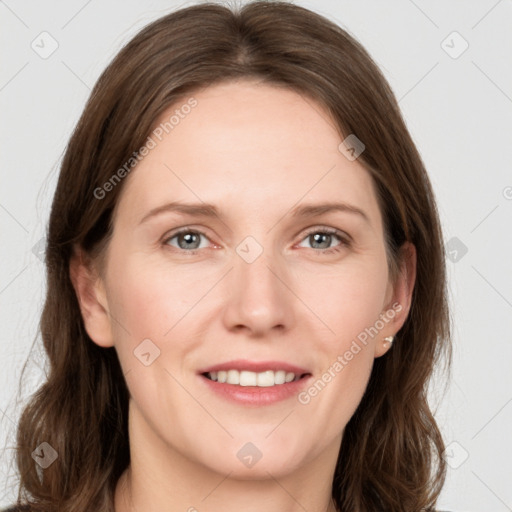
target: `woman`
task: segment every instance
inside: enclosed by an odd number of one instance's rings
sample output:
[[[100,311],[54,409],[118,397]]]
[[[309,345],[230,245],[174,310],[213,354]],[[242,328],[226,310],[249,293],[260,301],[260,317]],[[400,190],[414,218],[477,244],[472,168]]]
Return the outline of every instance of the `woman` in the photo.
[[[207,3],[172,12],[143,29],[117,56],[98,81],[66,150],[51,211],[46,256],[48,291],[40,328],[52,371],[22,415],[18,431],[17,462],[21,480],[18,502],[38,511],[297,511],[433,511],[445,478],[444,444],[426,398],[427,383],[440,356],[450,357],[443,241],[432,188],[389,85],[362,46],[332,22],[299,6],[277,2],[253,2],[238,10]]]

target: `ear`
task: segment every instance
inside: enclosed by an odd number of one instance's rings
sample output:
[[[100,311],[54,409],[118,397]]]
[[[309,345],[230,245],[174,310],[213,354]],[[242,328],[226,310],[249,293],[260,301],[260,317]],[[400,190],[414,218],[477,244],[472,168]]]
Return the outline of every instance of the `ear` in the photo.
[[[113,339],[107,299],[104,284],[99,274],[90,257],[86,255],[82,249],[75,247],[70,262],[70,278],[76,293],[85,327],[90,338],[98,345],[104,347],[109,347],[113,346]]]
[[[379,332],[375,347],[375,357],[379,357],[385,354],[391,347],[391,343],[385,340],[386,337],[395,336],[404,324],[409,314],[416,277],[416,268],[417,258],[415,246],[409,242],[405,242],[400,249],[400,270],[394,283],[390,282],[388,286],[387,299],[383,313],[387,321],[384,328]]]

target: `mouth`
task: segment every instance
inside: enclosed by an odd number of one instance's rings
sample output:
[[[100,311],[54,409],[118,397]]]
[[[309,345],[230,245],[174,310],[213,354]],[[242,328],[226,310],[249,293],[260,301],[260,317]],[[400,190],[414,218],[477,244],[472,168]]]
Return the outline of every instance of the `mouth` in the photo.
[[[210,380],[215,382],[244,387],[254,386],[255,387],[269,387],[278,386],[297,381],[312,374],[306,373],[298,374],[284,370],[268,370],[261,372],[256,372],[245,370],[229,369],[202,373],[203,376]]]
[[[244,360],[236,360],[201,369],[198,374],[211,392],[223,398],[242,405],[253,406],[266,406],[284,400],[292,398],[298,394],[312,376],[312,373],[303,368],[280,361],[257,362]]]

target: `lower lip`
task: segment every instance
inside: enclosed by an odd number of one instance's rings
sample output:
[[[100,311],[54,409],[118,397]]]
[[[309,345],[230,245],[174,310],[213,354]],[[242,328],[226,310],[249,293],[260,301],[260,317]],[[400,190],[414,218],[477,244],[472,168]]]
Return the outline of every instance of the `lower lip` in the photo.
[[[203,375],[198,375],[212,391],[231,401],[241,404],[259,406],[270,405],[290,398],[297,395],[310,379],[311,374],[296,381],[267,387],[233,385],[211,380]]]

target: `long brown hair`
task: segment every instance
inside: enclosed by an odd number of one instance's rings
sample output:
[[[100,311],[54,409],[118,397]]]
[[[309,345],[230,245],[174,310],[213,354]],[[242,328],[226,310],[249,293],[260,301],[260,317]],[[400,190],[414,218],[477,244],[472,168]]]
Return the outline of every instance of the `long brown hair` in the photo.
[[[358,409],[346,427],[333,480],[332,497],[342,512],[405,511],[432,510],[445,479],[444,444],[427,400],[427,387],[437,362],[450,360],[450,320],[448,311],[443,240],[433,191],[420,156],[407,129],[392,90],[371,57],[355,39],[333,22],[304,8],[284,2],[253,2],[239,8],[203,3],[173,12],[148,25],[120,51],[98,80],[70,140],[63,159],[48,226],[46,258],[47,294],[40,329],[49,364],[48,377],[23,411],[17,433],[16,461],[20,477],[19,503],[32,503],[35,510],[67,512],[114,511],[113,498],[117,481],[130,462],[127,425],[128,389],[114,348],[100,348],[87,335],[68,270],[74,243],[93,256],[101,255],[112,231],[112,215],[124,182],[118,182],[105,195],[97,192],[145,143],[156,121],[167,108],[200,89],[223,81],[249,77],[293,90],[325,106],[343,136],[354,134],[367,146],[358,159],[373,176],[384,221],[390,276],[396,276],[402,243],[410,240],[417,249],[417,272],[410,313],[389,354],[376,360],[369,383]],[[44,441],[59,453],[54,463],[41,471],[30,454]]]

